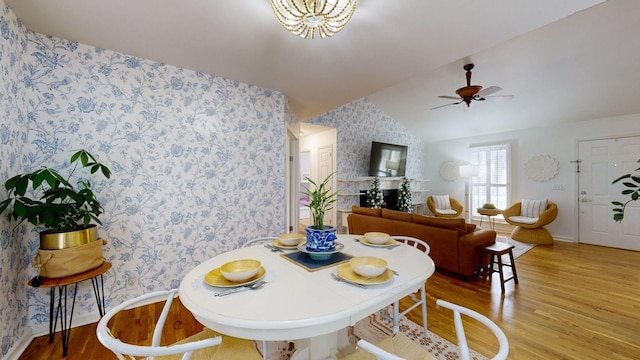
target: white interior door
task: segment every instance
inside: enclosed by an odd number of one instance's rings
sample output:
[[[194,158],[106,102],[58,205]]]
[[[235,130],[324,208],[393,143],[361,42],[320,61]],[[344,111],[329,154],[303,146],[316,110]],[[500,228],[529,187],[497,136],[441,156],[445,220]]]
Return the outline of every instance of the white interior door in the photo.
[[[611,184],[614,180],[626,173],[632,173],[638,166],[637,160],[640,156],[640,137],[626,137],[622,138],[580,141],[578,145],[578,154],[581,161],[578,180],[579,234],[579,241],[583,243],[635,250],[640,250],[640,204],[632,203],[627,207],[625,217],[622,223],[618,223],[613,220],[612,201],[626,201],[620,193],[623,188],[621,184]]]
[[[326,177],[333,173],[333,145],[327,145],[318,148],[318,182],[322,182]],[[335,215],[335,208],[325,214],[324,223],[326,225],[336,226]],[[333,183],[329,183],[329,187],[333,190]]]

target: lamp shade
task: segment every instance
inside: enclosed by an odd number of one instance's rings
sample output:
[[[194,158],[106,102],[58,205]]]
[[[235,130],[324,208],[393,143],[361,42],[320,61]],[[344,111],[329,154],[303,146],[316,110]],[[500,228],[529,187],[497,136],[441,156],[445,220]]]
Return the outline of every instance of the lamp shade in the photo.
[[[468,164],[466,165],[461,165],[459,168],[459,176],[462,178],[469,178],[478,175],[478,169],[477,165]]]

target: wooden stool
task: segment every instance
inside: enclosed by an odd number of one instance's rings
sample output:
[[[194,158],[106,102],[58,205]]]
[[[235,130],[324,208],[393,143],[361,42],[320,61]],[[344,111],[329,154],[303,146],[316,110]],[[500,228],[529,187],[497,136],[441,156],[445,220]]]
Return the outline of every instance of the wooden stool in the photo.
[[[516,285],[518,281],[513,252],[514,245],[498,242],[484,248],[482,252],[489,254],[491,258],[487,272],[487,276],[490,277],[494,272],[498,272],[500,276],[501,287],[503,293],[505,290],[504,284],[508,281],[513,279]],[[506,266],[512,268],[512,276],[506,279],[504,277],[503,267]],[[510,259],[510,263],[502,263],[502,255],[506,254],[508,254]],[[498,265],[497,269],[493,266],[497,264]]]

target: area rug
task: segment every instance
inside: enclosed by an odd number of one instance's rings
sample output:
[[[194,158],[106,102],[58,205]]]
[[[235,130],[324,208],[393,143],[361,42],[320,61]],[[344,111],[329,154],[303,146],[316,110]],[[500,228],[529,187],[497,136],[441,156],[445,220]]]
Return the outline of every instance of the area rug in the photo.
[[[496,236],[496,242],[500,242],[514,245],[513,254],[515,259],[516,259],[535,247],[536,244],[532,244],[520,242],[512,239],[508,237],[500,236]],[[508,256],[507,257],[502,260],[508,260]]]
[[[403,317],[399,322],[400,331],[432,354],[439,360],[451,360],[460,359],[458,352],[458,346],[429,331],[426,337],[421,326]],[[349,332],[349,342],[354,344],[361,338],[373,343],[375,343],[392,334],[392,323],[380,316],[378,312],[358,322]],[[268,342],[268,359],[289,360],[295,349],[294,344],[290,342]],[[472,350],[470,352],[471,360],[486,360],[488,358]],[[262,343],[256,341],[256,348],[261,351]]]

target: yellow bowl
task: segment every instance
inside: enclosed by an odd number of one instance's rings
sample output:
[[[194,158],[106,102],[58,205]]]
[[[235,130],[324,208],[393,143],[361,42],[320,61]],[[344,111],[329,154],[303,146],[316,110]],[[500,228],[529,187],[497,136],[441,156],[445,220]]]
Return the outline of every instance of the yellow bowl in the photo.
[[[256,275],[261,266],[261,262],[257,260],[249,259],[244,259],[240,260],[237,260],[226,263],[221,266],[220,269],[221,274],[229,281],[238,282],[244,281]]]
[[[305,235],[303,234],[288,233],[286,234],[282,234],[278,236],[278,241],[283,245],[288,246],[292,246],[297,245],[305,239]]]
[[[380,245],[386,243],[389,239],[390,235],[385,233],[379,232],[368,232],[364,234],[364,236],[369,243]]]
[[[387,262],[383,259],[375,257],[369,256],[358,256],[360,257],[355,257],[350,260],[350,264],[353,271],[359,275],[369,278],[377,277],[385,272],[387,268]]]

